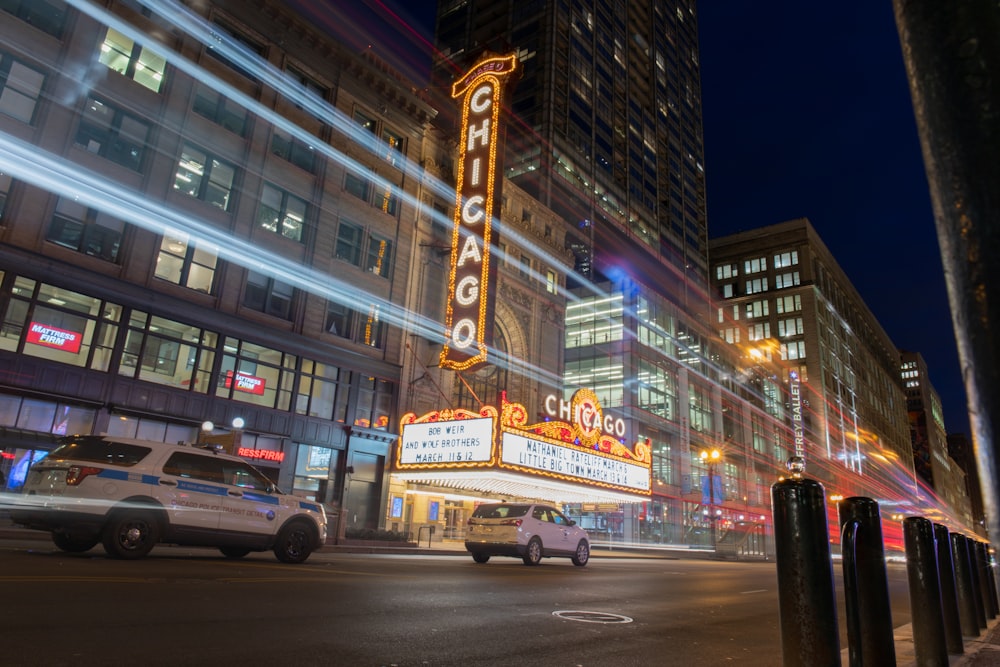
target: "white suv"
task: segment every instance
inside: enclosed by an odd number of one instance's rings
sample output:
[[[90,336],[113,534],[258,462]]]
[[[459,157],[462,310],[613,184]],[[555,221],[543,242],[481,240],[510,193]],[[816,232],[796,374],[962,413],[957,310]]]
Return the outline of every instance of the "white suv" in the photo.
[[[103,436],[72,436],[64,439],[49,455],[30,469],[22,494],[10,514],[14,522],[29,528],[49,531],[56,546],[68,552],[84,552],[101,542],[107,554],[115,558],[131,559],[145,557],[157,542],[194,546],[217,546],[226,557],[239,558],[253,551],[272,550],[280,562],[301,563],[326,541],[326,514],[322,505],[283,493],[257,469],[241,459],[206,448]]]
[[[537,565],[543,557],[560,556],[569,557],[575,566],[585,566],[589,560],[590,547],[587,533],[555,508],[544,504],[522,503],[494,503],[478,505],[467,523],[465,546],[477,563],[486,563],[493,555],[521,557],[526,565]]]

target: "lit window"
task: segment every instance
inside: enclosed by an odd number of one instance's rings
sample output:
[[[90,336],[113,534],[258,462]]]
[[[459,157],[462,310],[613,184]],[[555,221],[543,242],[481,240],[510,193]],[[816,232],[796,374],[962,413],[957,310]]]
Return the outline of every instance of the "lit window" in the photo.
[[[204,293],[212,293],[214,278],[218,260],[218,251],[216,247],[199,242],[193,244],[186,234],[165,234],[162,239],[155,270],[155,276],[160,279]]]
[[[99,61],[109,68],[133,80],[154,92],[159,92],[162,86],[166,63],[165,59],[154,52],[140,45],[112,28],[108,28],[101,50]]]
[[[175,176],[174,189],[228,211],[235,177],[235,167],[191,145],[184,146]]]
[[[367,259],[364,269],[382,277],[388,278],[391,266],[391,259],[392,245],[389,240],[373,235],[369,238]]]
[[[302,241],[302,235],[307,209],[307,203],[302,199],[270,184],[264,183],[257,220],[258,227],[295,241]]]
[[[558,290],[559,286],[557,273],[554,270],[550,269],[546,271],[546,291],[552,294],[558,294]]]

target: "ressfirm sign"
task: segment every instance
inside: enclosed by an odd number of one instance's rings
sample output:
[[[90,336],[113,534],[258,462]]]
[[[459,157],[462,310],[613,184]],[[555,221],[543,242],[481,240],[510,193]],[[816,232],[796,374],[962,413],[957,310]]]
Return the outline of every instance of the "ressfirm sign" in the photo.
[[[491,262],[491,248],[496,242],[492,222],[495,218],[502,179],[503,93],[517,66],[516,55],[484,58],[453,85],[452,97],[460,100],[462,117],[448,293],[445,327],[446,341],[440,356],[441,367],[453,370],[469,370],[486,363],[488,346],[492,343],[496,274],[495,263]]]

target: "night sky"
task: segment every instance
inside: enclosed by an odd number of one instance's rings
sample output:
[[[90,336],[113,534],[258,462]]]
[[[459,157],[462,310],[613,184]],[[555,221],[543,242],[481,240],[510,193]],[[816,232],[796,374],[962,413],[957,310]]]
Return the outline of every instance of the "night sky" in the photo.
[[[698,2],[709,230],[712,238],[801,217],[808,218],[896,346],[921,353],[929,366],[930,380],[941,397],[948,432],[969,432],[967,411],[926,178],[891,1],[829,4],[784,0],[763,3],[744,0]],[[377,52],[418,83],[426,81],[436,2],[425,0],[352,0],[351,4],[337,3],[338,29],[364,49],[366,37]],[[384,29],[358,30],[358,25],[368,25],[372,16],[382,18]]]

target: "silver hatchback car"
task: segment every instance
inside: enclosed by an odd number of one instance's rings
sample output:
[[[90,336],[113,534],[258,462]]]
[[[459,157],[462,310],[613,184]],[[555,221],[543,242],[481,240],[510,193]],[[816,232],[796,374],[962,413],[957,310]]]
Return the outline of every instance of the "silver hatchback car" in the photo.
[[[589,538],[586,532],[554,507],[545,504],[523,503],[492,503],[478,506],[467,523],[465,546],[477,563],[485,563],[493,556],[505,556],[520,557],[526,565],[537,565],[543,557],[569,557],[575,566],[585,566],[589,560],[590,552]]]

